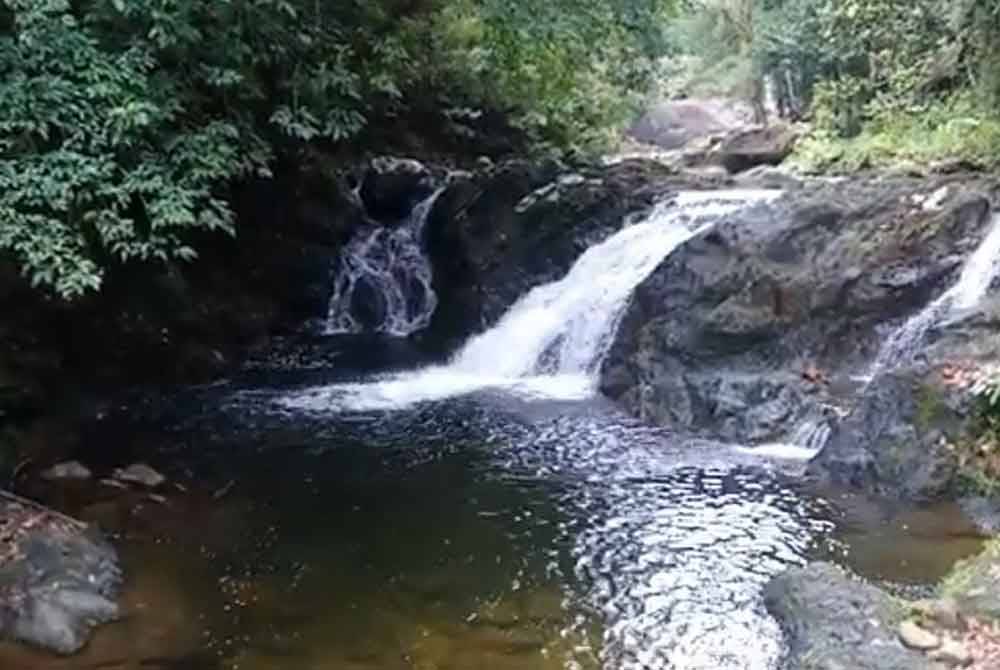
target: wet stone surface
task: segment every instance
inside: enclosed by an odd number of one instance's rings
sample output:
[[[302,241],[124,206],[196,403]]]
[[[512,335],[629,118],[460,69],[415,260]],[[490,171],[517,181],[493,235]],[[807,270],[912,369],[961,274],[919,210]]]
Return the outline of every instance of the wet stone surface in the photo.
[[[5,494],[0,495],[0,635],[59,654],[73,654],[85,645],[94,626],[114,620],[120,614],[115,599],[121,582],[121,574],[114,549],[100,538],[96,532],[83,524],[31,503]]]

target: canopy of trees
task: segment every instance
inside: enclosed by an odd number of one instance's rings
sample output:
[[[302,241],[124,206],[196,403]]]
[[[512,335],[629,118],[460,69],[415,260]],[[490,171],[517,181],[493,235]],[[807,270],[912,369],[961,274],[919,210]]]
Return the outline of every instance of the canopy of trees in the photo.
[[[1000,0],[685,0],[680,17],[672,26],[674,44],[695,62],[674,75],[673,88],[681,93],[718,92],[760,96],[766,81],[789,113],[809,114],[819,132],[831,138],[852,138],[864,133],[874,149],[897,154],[955,154],[989,166],[1000,161],[1000,49]]]
[[[643,89],[656,57],[662,53],[667,0],[336,0],[1,0],[0,5],[0,252],[12,256],[35,284],[69,299],[99,287],[106,268],[116,263],[195,258],[191,230],[235,231],[224,185],[253,173],[266,174],[277,156],[292,156],[305,143],[348,143],[373,120],[403,111],[415,96],[439,96],[441,103],[507,111],[539,141],[564,145],[593,139],[593,132],[626,112],[632,92]]]

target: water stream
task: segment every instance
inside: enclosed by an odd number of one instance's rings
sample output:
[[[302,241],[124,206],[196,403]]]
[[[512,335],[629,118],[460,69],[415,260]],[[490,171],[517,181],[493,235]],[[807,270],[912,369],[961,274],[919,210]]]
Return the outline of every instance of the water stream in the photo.
[[[799,484],[799,461],[739,446],[683,438],[627,417],[596,393],[595,375],[633,290],[667,255],[739,208],[762,206],[778,192],[685,193],[585,253],[562,280],[538,287],[518,301],[493,328],[471,339],[450,363],[397,374],[345,378],[336,366],[295,375],[260,375],[123,406],[90,438],[106,445],[109,463],[149,457],[176,485],[164,501],[87,489],[73,493],[60,506],[112,531],[130,572],[124,621],[101,629],[83,655],[62,661],[0,644],[0,667],[42,670],[143,667],[208,670],[778,670],[785,649],[781,631],[763,607],[761,588],[773,575],[818,556],[852,562],[865,573],[918,585],[937,578],[955,559],[979,548],[943,510],[917,523],[900,510],[830,492],[810,491]],[[824,438],[818,423],[801,437],[806,443]],[[947,537],[927,531],[940,517]]]
[[[417,205],[407,220],[394,226],[371,225],[355,235],[341,252],[333,284],[325,330],[326,334],[337,334],[371,332],[404,337],[427,327],[437,305],[437,297],[432,286],[433,277],[430,262],[423,249],[423,234],[426,223],[435,202],[443,191],[443,186]]]

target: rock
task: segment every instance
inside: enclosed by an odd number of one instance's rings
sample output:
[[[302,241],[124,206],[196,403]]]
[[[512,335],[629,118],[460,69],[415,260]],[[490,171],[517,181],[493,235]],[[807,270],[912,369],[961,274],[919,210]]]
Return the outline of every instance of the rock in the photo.
[[[1000,541],[993,540],[981,554],[958,563],[941,585],[941,595],[954,600],[958,608],[965,616],[982,618],[1000,622]]]
[[[819,479],[885,493],[891,492],[915,499],[933,499],[944,495],[952,486],[957,470],[955,461],[947,447],[949,436],[958,437],[963,431],[965,410],[955,403],[960,399],[949,397],[947,390],[931,387],[921,375],[907,372],[883,375],[877,384],[871,386],[849,417],[835,426],[826,447],[809,466],[809,472]]]
[[[724,138],[713,151],[713,159],[723,166],[731,173],[739,173],[761,165],[777,166],[791,153],[800,135],[793,127],[781,124],[768,126],[738,131]]]
[[[129,466],[123,469],[116,469],[113,475],[116,480],[123,482],[141,485],[150,488],[155,488],[166,482],[166,477],[146,464],[138,463]]]
[[[949,639],[945,639],[940,647],[930,653],[929,657],[936,662],[941,663],[950,668],[957,668],[966,667],[972,664],[973,660],[973,656],[963,644],[955,640]]]
[[[851,578],[838,567],[825,563],[815,563],[802,568],[795,568],[771,580],[765,588],[765,604],[787,634],[789,646],[788,670],[931,670],[932,664],[924,654],[903,647],[896,639],[895,629],[901,613],[892,597],[876,588]]]
[[[43,471],[40,476],[46,481],[69,480],[86,480],[92,477],[91,471],[85,466],[77,461],[69,461],[67,462],[59,463]]]
[[[990,226],[989,182],[873,178],[846,180],[808,180],[785,192],[780,199],[739,210],[671,253],[635,291],[601,370],[601,390],[637,417],[678,430],[740,443],[791,442],[802,425],[819,420],[834,429],[822,455],[810,465],[810,475],[817,480],[917,498],[934,498],[954,489],[956,469],[946,444],[962,432],[969,418],[966,394],[947,387],[932,368],[918,362],[870,385],[864,395],[857,376],[866,372],[889,332],[922,308],[956,279],[964,258],[976,248]],[[930,360],[983,360],[1000,354],[1000,308],[986,300],[967,318],[928,334],[925,349]]]
[[[942,643],[941,638],[919,626],[915,621],[907,620],[901,623],[898,628],[898,634],[900,639],[905,646],[911,649],[922,651],[927,651],[939,648]]]
[[[401,222],[409,215],[415,205],[433,192],[434,180],[430,170],[417,160],[385,156],[373,159],[361,179],[359,195],[366,211],[371,218],[386,223]]]
[[[932,622],[936,627],[954,631],[962,631],[966,629],[966,624],[955,600],[950,598],[917,601],[913,604],[912,609],[926,619]]]
[[[746,125],[752,121],[754,111],[744,101],[720,99],[687,99],[662,102],[647,110],[629,129],[628,135],[639,142],[656,145],[664,149],[678,149],[695,139],[712,135]]]
[[[628,160],[611,166],[569,171],[554,163],[539,165],[520,162],[503,163],[487,173],[455,182],[440,196],[428,222],[428,249],[434,270],[434,286],[439,302],[426,338],[455,346],[467,336],[495,322],[511,304],[533,287],[562,277],[585,250],[620,228],[626,215],[646,209],[655,199],[683,185],[696,184],[697,177],[679,176],[656,162],[641,160]]]
[[[0,498],[0,581],[0,635],[59,654],[74,654],[85,645],[93,627],[117,619],[119,611],[116,599],[121,583],[121,573],[114,550],[85,525],[24,500],[2,494]]]

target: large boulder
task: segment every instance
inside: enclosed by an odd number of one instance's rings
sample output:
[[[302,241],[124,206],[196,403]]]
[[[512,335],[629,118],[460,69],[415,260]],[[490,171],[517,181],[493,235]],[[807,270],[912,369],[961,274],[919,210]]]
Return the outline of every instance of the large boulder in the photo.
[[[116,552],[89,527],[29,502],[0,492],[0,636],[63,655],[75,653],[84,647],[94,626],[114,620],[120,615],[116,599],[122,581]]]
[[[929,670],[935,666],[924,654],[906,648],[897,640],[896,629],[905,613],[901,605],[887,593],[850,577],[841,569],[828,563],[814,563],[802,568],[793,569],[771,580],[765,589],[765,602],[768,609],[785,631],[789,645],[788,670]]]
[[[753,110],[747,103],[738,100],[709,98],[711,99],[682,99],[658,103],[643,113],[628,131],[628,135],[639,142],[655,145],[663,149],[671,150],[680,149],[693,140],[714,135],[747,125],[752,122]]]
[[[865,373],[888,332],[954,280],[963,260],[980,242],[991,220],[987,185],[956,180],[928,183],[911,179],[869,179],[806,182],[772,203],[755,205],[717,222],[712,230],[675,251],[637,289],[602,370],[602,390],[636,415],[653,422],[737,442],[793,441],[797,429],[809,421],[832,425],[854,406],[861,384],[855,378]],[[848,460],[859,454],[858,482],[868,486],[881,477],[899,487],[899,477],[913,477],[912,490],[940,490],[948,472],[884,464],[873,469],[868,464],[883,440],[852,440],[834,437],[827,454],[842,450]],[[905,435],[921,410],[918,400],[885,389],[870,396],[884,401],[856,415],[859,428],[867,415],[878,418],[879,433],[894,440]],[[938,355],[985,353],[988,321],[941,345]],[[905,442],[917,450],[948,432],[936,424],[921,433],[925,440]]]

